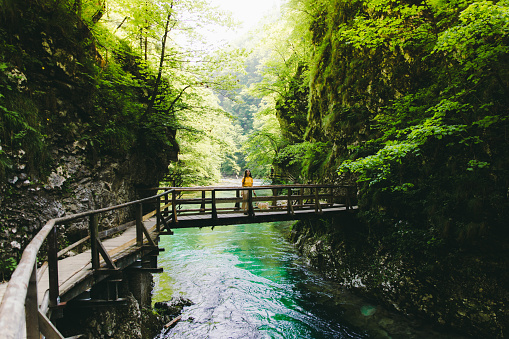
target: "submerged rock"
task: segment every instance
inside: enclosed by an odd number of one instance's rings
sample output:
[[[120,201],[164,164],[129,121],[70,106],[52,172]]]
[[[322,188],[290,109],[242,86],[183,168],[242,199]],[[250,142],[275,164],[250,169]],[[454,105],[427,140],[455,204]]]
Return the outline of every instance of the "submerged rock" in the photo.
[[[178,316],[182,311],[184,307],[193,305],[194,303],[190,300],[181,296],[174,297],[169,301],[161,302],[157,302],[154,304],[154,308],[160,315],[169,317],[174,318]]]

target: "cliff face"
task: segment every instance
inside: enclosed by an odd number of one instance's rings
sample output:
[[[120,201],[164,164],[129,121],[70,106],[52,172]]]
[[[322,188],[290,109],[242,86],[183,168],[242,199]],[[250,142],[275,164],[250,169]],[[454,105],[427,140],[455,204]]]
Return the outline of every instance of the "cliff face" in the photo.
[[[123,74],[132,77],[137,76],[137,65],[133,57],[104,60],[93,43],[94,39],[89,30],[66,8],[58,8],[52,2],[8,1],[0,13],[0,88],[2,92],[0,99],[0,179],[0,251],[1,273],[6,280],[26,245],[48,219],[118,204],[139,198],[137,188],[155,187],[166,174],[169,162],[177,160],[178,146],[175,140],[175,131],[168,128],[150,129],[146,122],[136,120],[142,113],[132,108],[143,109],[146,100],[144,90],[127,86],[121,88],[107,87]],[[86,220],[60,227],[59,234],[63,239],[62,244],[76,240],[87,234]],[[133,217],[131,211],[123,210],[107,216],[99,222],[104,229]],[[110,70],[114,64],[123,69],[114,73]]]
[[[364,227],[353,218],[349,220],[334,220],[329,223],[316,222],[305,224],[301,222],[295,225],[292,231],[291,239],[303,255],[308,258],[310,264],[318,269],[327,277],[358,293],[405,314],[415,316],[475,337],[505,338],[509,322],[508,306],[509,294],[506,282],[509,277],[507,271],[508,262],[497,255],[497,248],[491,251],[483,249],[483,255],[475,254],[460,250],[425,254],[423,249],[416,247],[403,256],[398,252],[396,243],[382,240],[374,241]]]

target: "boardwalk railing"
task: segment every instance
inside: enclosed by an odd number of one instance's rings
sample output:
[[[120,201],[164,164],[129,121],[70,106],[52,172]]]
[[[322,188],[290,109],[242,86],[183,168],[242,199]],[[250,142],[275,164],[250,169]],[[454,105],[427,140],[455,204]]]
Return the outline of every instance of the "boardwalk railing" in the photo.
[[[172,228],[179,228],[179,218],[193,215],[200,216],[212,221],[216,220],[222,215],[237,213],[250,222],[256,222],[257,216],[272,212],[277,212],[291,215],[307,209],[318,213],[339,204],[345,209],[352,209],[351,199],[354,195],[353,187],[328,185],[275,185],[246,188],[234,187],[155,188],[150,190],[163,192],[153,196],[115,206],[49,220],[26,247],[20,261],[9,282],[0,306],[0,328],[2,332],[2,338],[11,339],[18,338],[39,339],[41,334],[49,339],[63,338],[50,320],[52,310],[59,305],[61,297],[72,298],[61,294],[58,277],[59,273],[58,258],[81,245],[88,242],[91,252],[92,271],[105,273],[117,271],[116,264],[109,255],[102,243],[101,239],[122,231],[131,226],[136,225],[136,244],[139,248],[158,249],[142,221],[156,216],[156,233],[161,234],[170,234]],[[81,222],[84,218],[88,218],[89,232],[88,236],[58,252],[59,247],[57,233],[59,225],[68,225],[74,222]],[[122,209],[135,207],[135,221],[102,232],[98,231],[98,216]],[[47,268],[49,277],[49,288],[42,301],[38,300],[37,286],[39,273]],[[46,264],[38,268],[37,258],[44,241],[48,244]],[[150,213],[143,215],[143,205],[155,207]],[[246,210],[242,211],[242,202],[247,205]]]
[[[197,216],[196,221],[207,219],[215,221],[227,214],[243,214],[248,218],[255,218],[261,215],[284,211],[291,216],[299,211],[312,210],[316,213],[321,213],[326,209],[342,205],[346,210],[353,209],[352,202],[355,195],[355,187],[344,185],[307,185],[297,184],[295,185],[274,185],[247,187],[159,187],[149,190],[171,190],[171,200],[167,197],[161,210],[162,222],[167,228],[192,227],[194,226],[181,226],[180,217]]]
[[[143,222],[142,207],[144,203],[159,201],[162,197],[166,197],[173,192],[170,190],[151,197],[115,206],[49,220],[26,247],[20,261],[9,282],[0,306],[0,327],[2,334],[2,338],[18,338],[39,339],[43,334],[47,339],[63,338],[51,322],[48,316],[53,308],[58,306],[60,297],[58,279],[58,257],[82,244],[84,240],[78,242],[58,252],[57,233],[57,226],[79,221],[84,218],[89,218],[89,236],[84,239],[90,241],[92,268],[97,271],[104,270],[115,270],[116,266],[102,245],[101,238],[105,237],[124,230],[134,223],[130,223],[102,232],[98,232],[98,216],[101,214],[129,207],[136,207],[136,242],[139,247],[145,246],[157,248]],[[42,245],[46,239],[48,244],[47,254],[48,258],[49,292],[45,294],[44,300],[39,303],[37,290],[38,270],[42,270],[44,266],[38,269],[37,264],[37,257]],[[144,217],[146,218],[157,215],[157,230],[160,230],[160,211],[157,209]],[[102,256],[104,262],[102,266],[99,257]]]

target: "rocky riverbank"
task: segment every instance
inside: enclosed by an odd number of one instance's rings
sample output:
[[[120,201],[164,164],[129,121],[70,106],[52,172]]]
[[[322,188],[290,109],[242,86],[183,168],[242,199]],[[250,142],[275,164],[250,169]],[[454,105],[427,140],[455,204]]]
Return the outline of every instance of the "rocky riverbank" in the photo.
[[[183,308],[193,303],[185,298],[178,297],[166,302],[158,302],[152,308],[152,295],[153,277],[151,273],[131,271],[127,274],[125,271],[118,286],[119,298],[116,303],[97,305],[92,301],[84,300],[77,298],[69,303],[63,311],[62,318],[57,320],[57,327],[65,337],[80,335],[90,339],[106,338],[119,339],[152,339],[167,331],[171,327],[171,323],[179,316]],[[101,290],[108,288],[106,284],[94,286],[93,294],[101,294]]]
[[[309,260],[309,264],[320,270],[323,274],[360,294],[403,313],[429,320],[440,326],[447,327],[474,337],[504,338],[508,336],[507,331],[509,323],[509,293],[506,282],[509,278],[507,259],[499,254],[498,250],[483,249],[442,252],[426,257],[420,255],[419,250],[407,251],[407,255],[402,255],[401,248],[398,252],[392,244],[384,240],[373,241],[353,216],[348,220],[322,220],[315,222],[300,222],[294,225],[290,237],[301,253]]]

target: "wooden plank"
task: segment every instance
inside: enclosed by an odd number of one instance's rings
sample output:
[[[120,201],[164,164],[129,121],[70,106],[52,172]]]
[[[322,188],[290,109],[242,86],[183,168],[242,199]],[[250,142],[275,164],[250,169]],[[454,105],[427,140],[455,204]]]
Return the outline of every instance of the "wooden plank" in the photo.
[[[40,312],[39,313],[39,318],[38,320],[40,328],[41,333],[48,339],[64,339],[64,338],[59,332],[56,328],[46,316]]]
[[[106,249],[102,243],[99,239],[96,239],[97,243],[97,247],[101,255],[109,268],[114,269],[118,269],[109,255]]]

